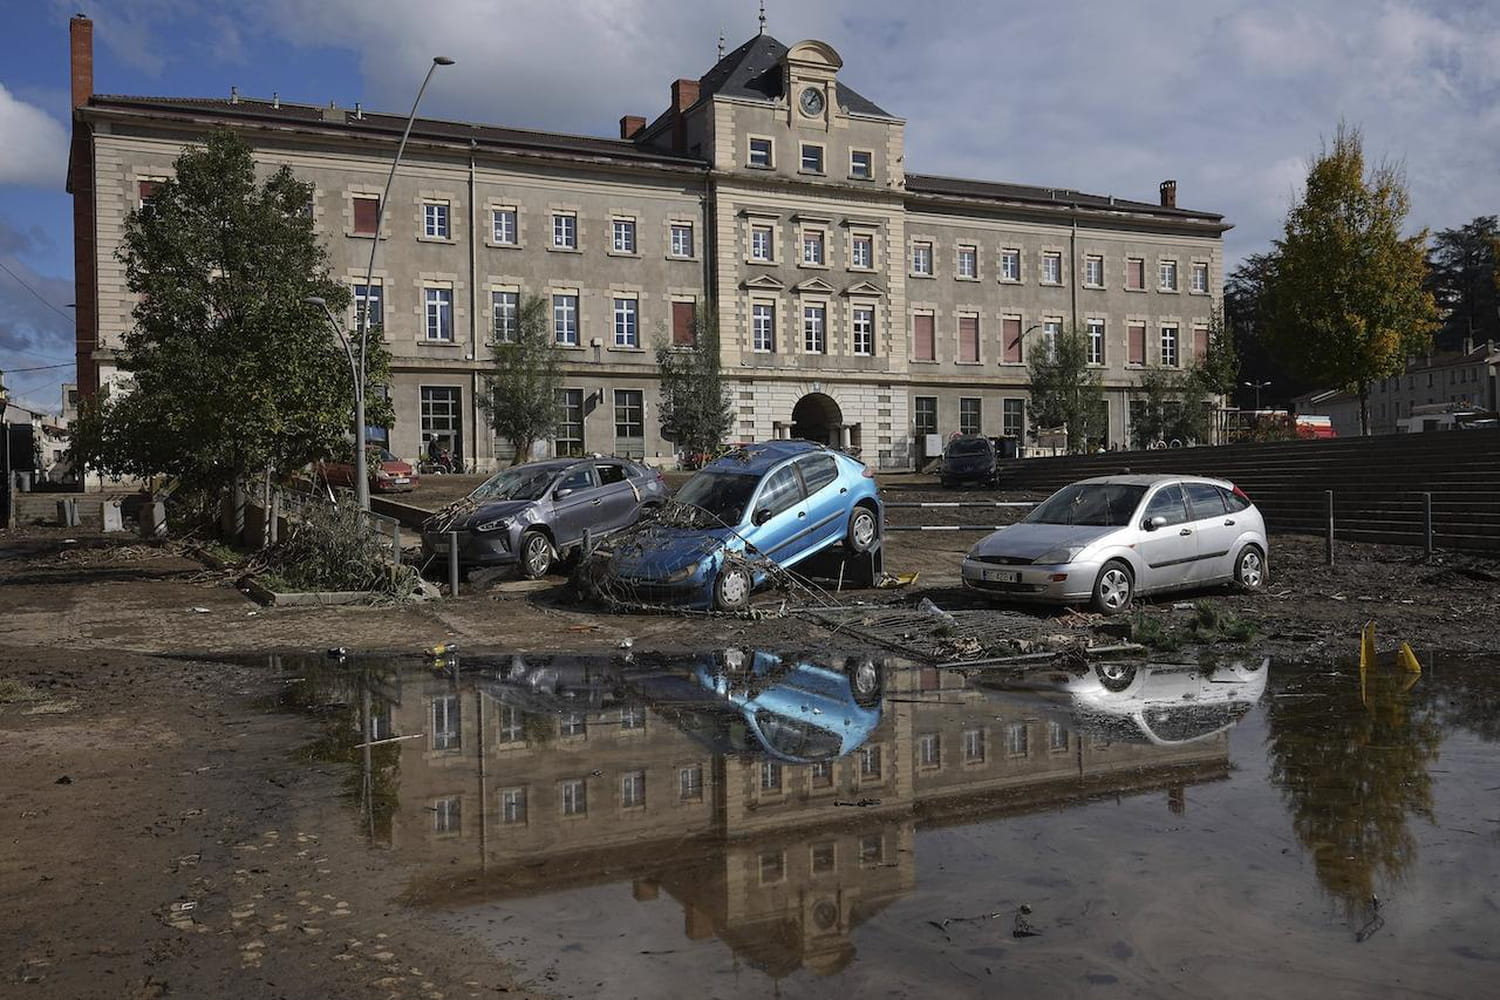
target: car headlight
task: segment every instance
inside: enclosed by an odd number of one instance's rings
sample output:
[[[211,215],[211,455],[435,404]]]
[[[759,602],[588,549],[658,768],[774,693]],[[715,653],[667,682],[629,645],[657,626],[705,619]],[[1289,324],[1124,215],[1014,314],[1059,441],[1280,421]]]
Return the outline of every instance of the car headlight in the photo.
[[[676,583],[681,582],[691,577],[700,567],[700,563],[694,562],[664,577],[664,583]]]
[[[481,533],[508,530],[512,523],[512,519],[508,517],[503,517],[481,523],[475,526],[474,530]]]
[[[1084,550],[1085,546],[1060,546],[1042,554],[1034,559],[1033,563],[1039,565],[1057,565],[1071,563]]]

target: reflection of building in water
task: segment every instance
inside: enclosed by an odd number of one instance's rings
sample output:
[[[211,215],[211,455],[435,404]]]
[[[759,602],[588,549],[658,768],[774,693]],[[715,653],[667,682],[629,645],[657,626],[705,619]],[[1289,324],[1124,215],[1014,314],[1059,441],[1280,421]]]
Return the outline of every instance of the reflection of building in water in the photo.
[[[414,898],[445,904],[526,897],[596,884],[632,882],[637,900],[655,900],[663,889],[684,909],[684,934],[691,939],[718,938],[765,973],[780,976],[802,966],[820,975],[839,970],[854,957],[852,930],[915,886],[915,832],[922,826],[964,823],[1084,801],[1092,796],[1165,790],[1168,809],[1181,809],[1183,785],[1227,776],[1227,735],[1169,749],[1083,737],[1020,703],[964,686],[964,677],[933,670],[891,671],[883,720],[860,750],[831,762],[791,765],[760,757],[717,755],[622,689],[595,683],[566,697],[434,674],[406,686],[390,717],[394,734],[427,734],[400,743],[400,808],[392,826],[392,846],[407,852],[426,870],[414,887]]]

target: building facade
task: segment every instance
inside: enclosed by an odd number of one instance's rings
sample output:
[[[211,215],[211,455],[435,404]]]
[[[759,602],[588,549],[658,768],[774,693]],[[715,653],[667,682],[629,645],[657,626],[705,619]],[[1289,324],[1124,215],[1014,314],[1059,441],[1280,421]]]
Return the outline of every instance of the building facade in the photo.
[[[818,40],[790,46],[760,34],[721,59],[704,77],[673,82],[668,109],[653,120],[626,115],[616,140],[418,119],[381,213],[378,205],[405,120],[399,116],[270,100],[113,97],[93,94],[90,21],[72,21],[74,134],[68,186],[75,199],[79,385],[86,396],[120,381],[114,353],[133,305],[116,254],[125,218],[170,171],[179,152],[217,126],[243,134],[267,172],[284,164],[315,187],[313,217],[333,266],[380,322],[393,357],[391,449],[412,457],[431,436],[443,438],[469,466],[484,469],[511,459],[478,404],[492,344],[511,335],[522,296],[545,297],[565,375],[562,425],[550,447],[558,453],[604,452],[668,463],[675,447],[660,434],[654,349],[659,342],[690,343],[700,322],[716,323],[734,414],[733,441],[803,436],[853,450],[874,466],[903,469],[922,459],[928,437],[962,431],[1027,436],[1029,360],[1047,339],[1072,326],[1085,331],[1108,397],[1110,441],[1127,440],[1128,394],[1145,365],[1181,367],[1206,350],[1210,318],[1222,284],[1222,217],[1176,207],[1175,182],[1163,183],[1158,203],[906,172],[903,121],[843,84],[839,54]],[[373,239],[379,241],[372,287],[363,287]]]
[[[1476,345],[1466,343],[1461,351],[1410,357],[1403,373],[1372,382],[1367,403],[1371,434],[1387,434],[1409,431],[1415,419],[1420,430],[1424,413],[1437,425],[1440,412],[1500,411],[1500,349],[1492,342]],[[1353,393],[1325,389],[1299,396],[1293,401],[1298,413],[1313,413],[1330,416],[1335,433],[1341,436],[1358,436],[1361,432],[1359,397]]]

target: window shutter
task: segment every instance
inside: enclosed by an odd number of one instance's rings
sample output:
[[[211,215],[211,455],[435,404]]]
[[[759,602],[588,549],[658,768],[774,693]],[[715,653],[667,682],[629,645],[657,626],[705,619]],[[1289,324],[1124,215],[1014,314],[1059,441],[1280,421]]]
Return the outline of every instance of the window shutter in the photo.
[[[1200,362],[1206,359],[1209,347],[1209,331],[1204,328],[1195,328],[1193,332],[1193,343],[1194,359]]]
[[[1145,335],[1146,329],[1144,324],[1129,324],[1128,330],[1129,364],[1145,365]]]
[[[374,234],[376,230],[379,200],[375,198],[357,197],[353,199],[354,219],[354,232],[362,234]]]
[[[696,314],[696,304],[692,302],[672,302],[672,345],[677,346],[693,346],[696,342],[695,324]]]
[[[138,183],[138,190],[139,198],[142,203],[149,201],[155,193],[160,182],[152,180],[143,180]]]
[[[1127,262],[1127,288],[1134,289],[1144,289],[1144,260],[1134,259]]]
[[[1002,319],[1003,361],[1009,363],[1019,363],[1022,359],[1021,339],[1022,335],[1021,319],[1010,317]]]
[[[935,360],[934,319],[933,315],[917,315],[913,317],[914,341],[914,356],[916,360],[930,361]]]
[[[978,317],[970,316],[959,317],[958,323],[959,341],[959,362],[979,362],[979,324]]]

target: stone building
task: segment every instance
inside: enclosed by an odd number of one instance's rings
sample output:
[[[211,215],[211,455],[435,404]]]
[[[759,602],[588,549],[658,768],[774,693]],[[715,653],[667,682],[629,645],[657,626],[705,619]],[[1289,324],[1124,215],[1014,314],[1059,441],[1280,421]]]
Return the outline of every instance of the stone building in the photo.
[[[1163,182],[1158,203],[907,171],[903,121],[842,82],[843,60],[826,42],[803,41],[789,47],[762,33],[728,54],[702,77],[672,82],[668,108],[654,118],[622,116],[619,138],[591,138],[430,119],[416,120],[376,235],[379,201],[405,119],[399,115],[242,97],[212,99],[101,96],[92,91],[92,24],[80,15],[71,21],[74,134],[68,184],[75,204],[79,387],[86,396],[118,380],[113,351],[130,320],[131,299],[115,254],[126,214],[149,197],[183,147],[224,125],[245,136],[267,171],[285,164],[316,188],[312,212],[335,271],[380,320],[394,360],[390,391],[397,416],[387,441],[398,454],[413,456],[432,434],[448,439],[469,466],[484,469],[510,457],[476,403],[493,341],[509,336],[521,295],[546,297],[565,374],[564,421],[551,447],[561,453],[596,451],[669,462],[675,450],[658,432],[655,345],[690,342],[697,319],[716,321],[735,414],[731,438],[807,437],[851,449],[879,468],[911,467],[929,436],[963,431],[1024,437],[1028,429],[1028,360],[1046,339],[1072,326],[1085,330],[1108,396],[1110,441],[1126,441],[1129,391],[1146,364],[1182,367],[1206,348],[1210,315],[1222,284],[1222,216],[1176,207],[1176,182]],[[380,240],[372,288],[362,287],[373,239]]]

